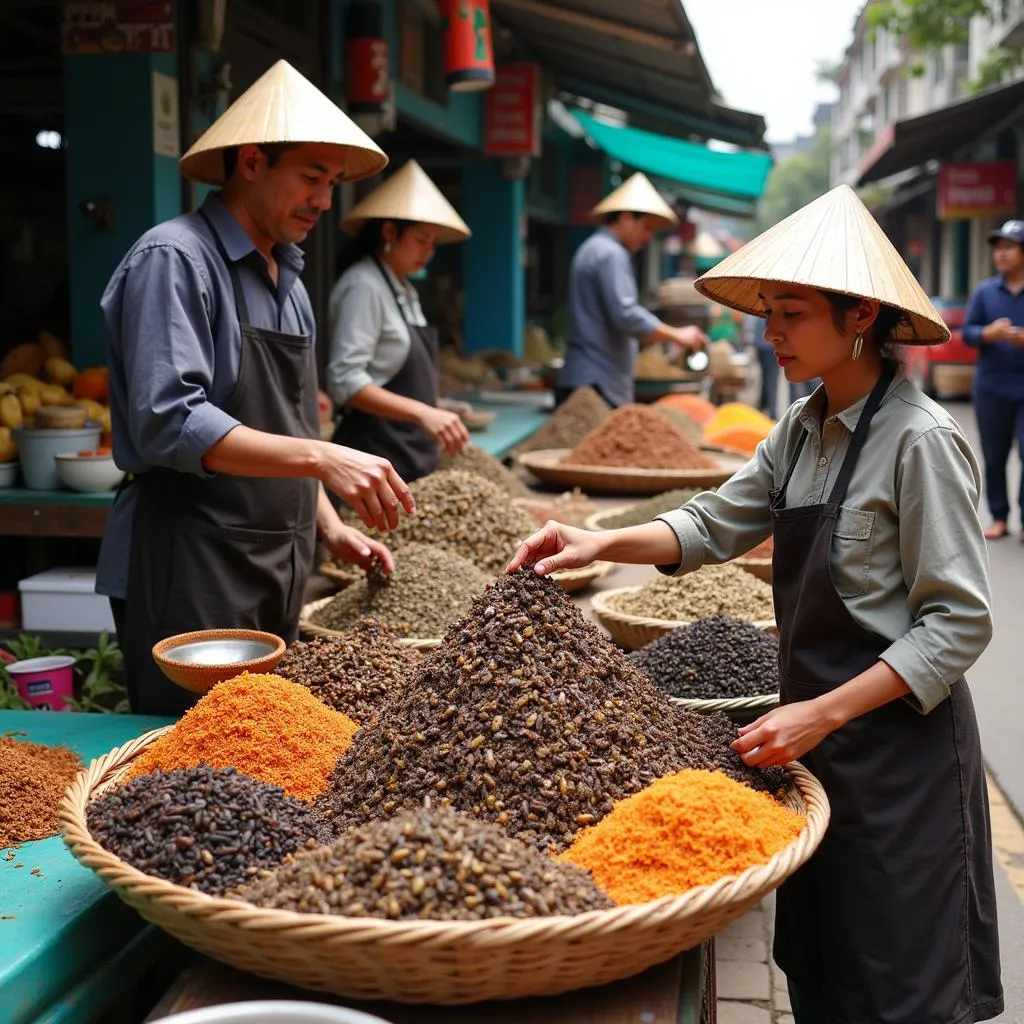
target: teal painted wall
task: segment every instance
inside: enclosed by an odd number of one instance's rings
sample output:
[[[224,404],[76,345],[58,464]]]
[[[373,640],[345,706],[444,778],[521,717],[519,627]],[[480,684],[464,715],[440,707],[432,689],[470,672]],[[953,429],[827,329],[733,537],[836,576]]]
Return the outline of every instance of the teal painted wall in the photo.
[[[181,185],[175,158],[154,155],[151,75],[155,71],[177,76],[177,58],[173,55],[89,55],[64,58],[64,69],[70,298],[73,358],[80,367],[106,361],[106,334],[98,305],[109,278],[132,244],[150,227],[181,212]],[[115,204],[114,230],[102,231],[95,222],[81,213],[81,204],[108,196]]]
[[[465,299],[464,332],[467,350],[498,349],[522,355],[525,320],[525,286],[521,230],[525,209],[524,181],[508,181],[502,178],[498,161],[481,161],[464,165],[462,173],[462,215],[471,228],[474,236],[461,246],[463,282]]]

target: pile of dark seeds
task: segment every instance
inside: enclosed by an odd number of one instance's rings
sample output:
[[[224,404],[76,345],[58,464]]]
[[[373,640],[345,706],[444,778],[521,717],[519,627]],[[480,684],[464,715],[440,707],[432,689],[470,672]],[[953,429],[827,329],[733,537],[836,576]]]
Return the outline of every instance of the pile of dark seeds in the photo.
[[[700,699],[738,698],[777,693],[779,685],[778,668],[778,643],[774,636],[748,622],[717,614],[678,628],[627,657],[662,690],[673,696]]]
[[[559,914],[572,915],[615,905],[595,886],[588,872],[571,865],[557,863],[542,853],[508,836],[500,827],[448,809],[419,809],[352,828],[333,844],[299,856],[241,892],[242,898],[259,906],[299,912],[390,919],[473,920],[509,916],[521,918]]]
[[[372,719],[384,697],[402,686],[422,657],[418,651],[398,644],[394,633],[387,627],[375,621],[358,622],[342,636],[335,638],[318,638],[308,642],[297,641],[291,644],[274,673],[306,687],[322,702],[362,724]]]
[[[465,613],[473,599],[486,585],[488,577],[468,560],[439,546],[421,543],[408,543],[394,553],[395,571],[391,577],[375,570],[340,592],[328,603],[312,614],[311,621],[326,628],[344,632],[360,621],[371,618],[387,626],[402,638],[432,639],[442,637],[450,623]]]
[[[438,471],[460,470],[478,475],[495,484],[512,497],[525,498],[531,497],[532,493],[525,483],[501,462],[482,449],[472,444],[467,444],[459,454],[454,457],[442,452],[438,467]]]
[[[546,423],[516,449],[517,453],[545,449],[573,448],[592,430],[601,424],[612,412],[611,406],[591,387],[582,387],[574,390],[567,400],[554,411]]]
[[[578,829],[602,819],[617,800],[641,790],[659,777],[686,768],[718,769],[754,788],[776,791],[784,784],[784,774],[748,768],[729,746],[736,728],[722,715],[729,737],[725,742],[712,719],[682,712],[588,622],[555,582],[522,571],[499,577],[449,631],[444,646],[426,657],[398,698],[387,699],[372,726],[361,729],[339,763],[317,805],[336,835],[370,818],[386,818],[403,808],[447,804],[503,824],[511,834],[557,850],[568,844]]]
[[[86,819],[93,838],[105,849],[144,873],[212,895],[221,895],[251,881],[262,870],[277,867],[287,855],[316,847],[325,837],[310,807],[286,795],[284,790],[238,773],[234,768],[216,769],[203,765],[196,768],[151,773],[112,789],[89,806]]]
[[[618,513],[601,517],[600,526],[604,529],[616,529],[649,523],[659,515],[679,508],[697,494],[702,492],[699,488],[670,490],[654,496]]]

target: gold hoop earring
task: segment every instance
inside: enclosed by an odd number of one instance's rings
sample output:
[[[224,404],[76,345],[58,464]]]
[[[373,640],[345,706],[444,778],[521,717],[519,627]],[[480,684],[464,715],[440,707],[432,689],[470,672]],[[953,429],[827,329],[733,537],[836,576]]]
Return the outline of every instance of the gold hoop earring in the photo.
[[[852,360],[857,360],[861,354],[863,347],[863,334],[858,330],[853,344],[852,355]]]

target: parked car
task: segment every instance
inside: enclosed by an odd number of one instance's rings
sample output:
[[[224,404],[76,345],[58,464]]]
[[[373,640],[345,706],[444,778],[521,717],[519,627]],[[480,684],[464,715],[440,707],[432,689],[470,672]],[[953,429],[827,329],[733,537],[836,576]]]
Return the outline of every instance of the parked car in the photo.
[[[905,346],[903,351],[908,373],[911,380],[929,396],[940,398],[970,398],[978,351],[964,343],[962,332],[967,300],[932,298],[933,303],[951,331],[950,342],[928,346]]]

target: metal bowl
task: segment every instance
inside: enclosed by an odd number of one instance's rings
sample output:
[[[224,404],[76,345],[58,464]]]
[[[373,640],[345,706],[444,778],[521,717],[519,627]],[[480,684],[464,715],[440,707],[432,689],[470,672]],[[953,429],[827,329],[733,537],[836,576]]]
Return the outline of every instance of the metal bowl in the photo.
[[[154,645],[152,652],[155,661],[166,676],[178,685],[193,692],[204,693],[217,683],[245,672],[256,673],[270,673],[283,656],[286,648],[285,641],[274,634],[255,630],[233,629],[216,629],[181,634],[167,638]]]
[[[284,1000],[245,1002],[206,1007],[165,1018],[165,1024],[389,1024],[384,1019],[355,1010],[319,1003]]]

